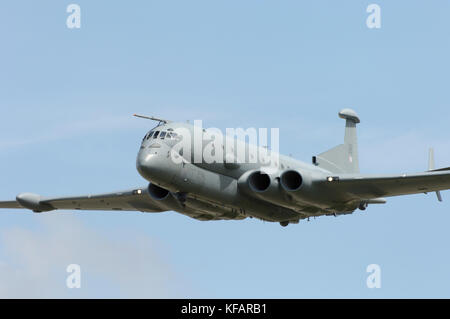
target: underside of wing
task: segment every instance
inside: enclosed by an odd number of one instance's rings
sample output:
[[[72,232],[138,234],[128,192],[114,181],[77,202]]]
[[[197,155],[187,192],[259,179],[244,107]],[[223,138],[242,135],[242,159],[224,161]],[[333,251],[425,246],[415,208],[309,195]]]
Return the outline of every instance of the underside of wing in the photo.
[[[437,170],[423,173],[379,176],[360,175],[354,176],[340,176],[336,178],[321,182],[322,185],[339,194],[352,195],[354,198],[367,199],[412,194],[432,192],[442,190],[450,189],[450,170]]]
[[[141,189],[130,190],[122,192],[75,197],[57,198],[51,198],[42,200],[42,204],[48,204],[56,209],[69,210],[73,209],[78,210],[89,210],[112,211],[131,211],[154,212],[164,211],[163,210],[158,203],[145,193],[145,188]]]
[[[160,212],[165,210],[157,201],[148,196],[146,188],[137,188],[120,192],[72,197],[65,197],[45,198],[35,194],[25,193],[18,195],[15,201],[10,201],[0,202],[0,208],[25,208],[37,212],[42,212],[56,210],[88,210],[111,211],[131,211],[154,212]]]
[[[46,212],[56,210],[74,210],[97,211],[129,211],[152,212],[175,211],[195,219],[203,221],[217,220],[243,219],[247,217],[233,209],[216,203],[210,203],[188,196],[185,197],[160,189],[166,193],[155,194],[155,193],[150,194],[149,187],[144,187],[118,192],[102,194],[71,197],[60,197],[48,198],[35,194],[27,193],[19,194],[15,201],[6,201],[0,202],[0,208],[13,209],[28,209],[34,212]]]

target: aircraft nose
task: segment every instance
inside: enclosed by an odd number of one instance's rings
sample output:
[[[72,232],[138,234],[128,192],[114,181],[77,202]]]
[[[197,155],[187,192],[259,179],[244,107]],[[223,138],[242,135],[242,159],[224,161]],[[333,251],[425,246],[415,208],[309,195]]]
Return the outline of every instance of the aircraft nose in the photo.
[[[138,171],[141,176],[147,179],[151,176],[152,171],[156,170],[158,166],[157,167],[156,158],[157,154],[148,151],[148,150],[144,149],[139,151],[136,163],[136,167]]]
[[[158,144],[158,145],[151,147],[142,148],[138,154],[136,163],[136,167],[140,175],[147,180],[152,182],[156,182],[164,184],[171,181],[172,177],[176,172],[176,168],[171,162],[167,155],[168,151],[164,146]]]

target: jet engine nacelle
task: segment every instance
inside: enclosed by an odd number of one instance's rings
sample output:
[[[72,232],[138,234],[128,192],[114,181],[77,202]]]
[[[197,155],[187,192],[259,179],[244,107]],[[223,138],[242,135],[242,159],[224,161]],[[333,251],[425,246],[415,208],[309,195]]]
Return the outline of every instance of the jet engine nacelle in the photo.
[[[298,202],[302,202],[314,205],[314,196],[318,195],[313,192],[314,185],[313,184],[314,179],[309,173],[301,173],[296,170],[287,170],[276,174],[270,175],[262,171],[257,170],[255,171],[250,171],[242,175],[238,181],[239,189],[248,195],[259,198],[266,201],[289,208],[295,208],[298,206]]]
[[[263,171],[257,170],[249,171],[242,175],[238,181],[239,190],[252,197],[255,197],[268,202],[288,208],[294,208],[295,204],[283,189],[280,184],[279,173],[273,174],[269,174]]]
[[[262,171],[257,170],[253,170],[245,173],[239,178],[238,182],[238,186],[239,190],[249,195],[253,195],[266,192],[272,185],[272,181],[270,176]]]
[[[258,193],[262,193],[267,191],[271,186],[273,187],[272,181],[271,177],[267,174],[261,171],[253,171],[248,177],[247,181],[249,189],[254,192]]]
[[[310,187],[312,182],[308,175],[302,174],[299,171],[295,170],[288,170],[283,172],[280,176],[280,183],[283,189],[288,192],[296,192],[303,188],[304,189]]]
[[[183,207],[182,201],[181,201],[168,190],[157,185],[153,183],[150,183],[146,191],[147,195],[154,201],[154,204],[164,210],[178,210]]]
[[[150,183],[147,190],[151,198],[158,201],[166,199],[170,194],[169,190],[167,190],[155,184],[151,183]]]
[[[321,177],[314,178],[309,172],[301,172],[297,170],[290,169],[283,172],[280,176],[280,184],[284,191],[288,194],[294,197],[297,201],[303,202],[314,205],[316,201],[315,200],[316,195],[317,197],[317,192],[314,188],[314,180]]]

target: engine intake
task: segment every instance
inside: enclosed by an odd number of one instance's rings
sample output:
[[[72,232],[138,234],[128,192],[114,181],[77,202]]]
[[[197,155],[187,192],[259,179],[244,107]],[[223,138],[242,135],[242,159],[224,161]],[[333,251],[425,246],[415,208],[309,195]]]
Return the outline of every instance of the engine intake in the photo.
[[[254,172],[249,176],[248,181],[250,187],[253,191],[258,192],[262,192],[266,191],[269,187],[271,183],[271,179],[270,179],[269,175],[266,174],[259,171],[255,172]]]
[[[161,200],[165,199],[169,195],[169,191],[156,185],[152,183],[150,183],[148,187],[148,192],[153,199],[157,200]]]
[[[280,177],[280,181],[283,188],[287,191],[294,191],[299,190],[303,183],[303,178],[301,174],[299,172],[292,170],[288,170],[283,173]]]

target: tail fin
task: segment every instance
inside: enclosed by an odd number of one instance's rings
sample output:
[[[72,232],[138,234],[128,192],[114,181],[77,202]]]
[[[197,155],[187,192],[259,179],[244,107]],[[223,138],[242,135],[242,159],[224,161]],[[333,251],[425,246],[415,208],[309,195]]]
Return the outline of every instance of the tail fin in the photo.
[[[355,111],[348,109],[344,109],[339,112],[339,117],[346,120],[344,143],[314,157],[312,162],[316,165],[333,173],[359,173],[358,151],[357,144],[356,124],[360,123],[360,120]]]

